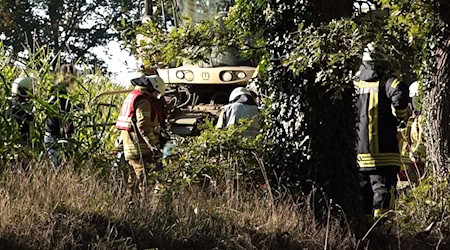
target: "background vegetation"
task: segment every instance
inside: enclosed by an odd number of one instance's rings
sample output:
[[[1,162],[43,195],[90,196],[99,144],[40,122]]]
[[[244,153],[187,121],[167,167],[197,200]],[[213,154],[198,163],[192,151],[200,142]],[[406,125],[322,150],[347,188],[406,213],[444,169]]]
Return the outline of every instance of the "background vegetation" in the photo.
[[[121,39],[121,32],[135,20],[139,20],[138,1],[123,0],[119,1],[82,0],[78,1],[60,0],[46,0],[16,1],[0,0],[0,7],[0,35],[4,35],[3,42],[7,49],[11,51],[14,57],[28,58],[33,52],[27,51],[27,47],[47,47],[48,51],[54,55],[61,53],[61,61],[66,64],[81,60],[92,69],[105,67],[104,62],[90,51],[94,47],[106,45],[109,41]]]
[[[153,37],[146,62],[153,65],[156,61],[181,62],[181,58],[189,55],[191,60],[205,60],[212,47],[236,46],[246,56],[260,59],[260,89],[269,95],[265,103],[264,128],[263,135],[252,140],[239,137],[241,126],[218,131],[209,123],[200,137],[174,140],[177,146],[174,155],[164,161],[166,169],[160,172],[149,171],[148,186],[159,183],[159,188],[132,203],[125,192],[126,166],[112,167],[114,147],[113,142],[117,135],[115,128],[90,125],[107,123],[117,116],[117,109],[107,107],[120,105],[122,97],[96,97],[101,91],[121,88],[110,83],[97,72],[86,73],[69,92],[72,103],[82,103],[85,108],[61,118],[74,120],[77,128],[73,142],[72,157],[67,159],[64,170],[52,171],[43,153],[43,121],[46,112],[54,112],[54,107],[47,104],[49,88],[58,79],[53,70],[66,59],[53,52],[62,49],[36,46],[29,50],[26,59],[20,59],[9,47],[0,49],[0,79],[3,83],[0,92],[0,196],[0,248],[46,249],[79,248],[194,248],[268,248],[354,249],[359,248],[385,249],[390,248],[423,249],[447,247],[450,208],[446,161],[448,157],[447,126],[448,64],[445,57],[448,53],[448,29],[444,1],[376,1],[377,6],[384,9],[378,13],[356,15],[352,11],[354,1],[304,1],[238,0],[221,26],[209,22],[169,32],[159,31],[157,23],[148,23],[137,30]],[[391,62],[390,69],[405,81],[420,80],[428,128],[427,141],[430,158],[426,177],[402,190],[392,222],[377,222],[373,225],[358,217],[358,199],[354,143],[355,137],[352,77],[361,59],[362,50],[368,41],[377,41],[378,48]],[[33,148],[25,148],[18,143],[17,126],[8,114],[11,81],[24,74],[35,78]],[[29,172],[17,171],[17,166],[32,166]],[[255,34],[249,41],[248,34]]]

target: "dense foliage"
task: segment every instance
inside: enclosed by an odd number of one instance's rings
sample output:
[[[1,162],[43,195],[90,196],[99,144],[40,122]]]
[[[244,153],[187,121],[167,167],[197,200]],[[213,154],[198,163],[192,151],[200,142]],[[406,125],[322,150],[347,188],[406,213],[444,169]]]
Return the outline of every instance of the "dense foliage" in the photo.
[[[185,138],[176,142],[177,146],[172,149],[171,156],[163,160],[166,167],[164,171],[152,173],[158,181],[170,191],[175,193],[188,187],[203,186],[214,192],[221,190],[225,187],[228,189],[236,188],[235,193],[244,190],[252,190],[260,185],[266,184],[267,179],[265,167],[262,161],[262,153],[263,149],[261,146],[262,136],[243,138],[240,134],[250,125],[243,121],[242,126],[232,126],[222,129],[216,129],[209,120],[203,127],[201,135],[193,138]]]
[[[1,156],[0,160],[2,168],[10,166],[10,162],[28,161],[34,158],[46,159],[46,154],[44,153],[43,136],[45,131],[44,121],[48,114],[57,115],[63,120],[72,119],[75,124],[75,134],[68,149],[79,169],[83,168],[86,162],[93,161],[98,162],[97,169],[102,169],[111,157],[106,152],[113,150],[113,142],[117,135],[117,131],[111,126],[100,126],[104,123],[109,123],[115,120],[122,97],[118,96],[94,98],[99,94],[105,91],[124,88],[110,83],[98,73],[87,74],[79,78],[76,84],[70,88],[69,93],[72,104],[83,108],[65,115],[59,114],[56,107],[49,105],[47,101],[50,96],[50,89],[59,79],[58,74],[53,71],[53,64],[58,58],[53,57],[46,49],[42,48],[32,55],[32,60],[15,63],[4,49],[0,46],[0,79],[3,85],[0,91],[1,111],[0,123],[2,128],[0,146]],[[17,131],[18,125],[11,115],[9,98],[11,91],[11,85],[15,78],[21,76],[31,76],[34,80],[34,93],[32,101],[34,109],[30,110],[34,115],[31,137],[32,145],[30,149],[20,143],[20,135]],[[111,109],[108,105],[115,107]],[[100,125],[91,127],[95,124]]]
[[[11,1],[1,0],[0,5],[0,35],[4,36],[4,45],[16,55],[26,49],[47,46],[53,56],[62,51],[62,62],[74,62],[80,59],[90,66],[102,66],[103,62],[90,50],[95,47],[105,45],[111,40],[120,38],[120,30],[125,28],[125,24],[130,24],[138,13],[137,9],[138,1],[123,0],[119,1],[78,1],[56,0]],[[28,52],[20,56],[31,56]]]

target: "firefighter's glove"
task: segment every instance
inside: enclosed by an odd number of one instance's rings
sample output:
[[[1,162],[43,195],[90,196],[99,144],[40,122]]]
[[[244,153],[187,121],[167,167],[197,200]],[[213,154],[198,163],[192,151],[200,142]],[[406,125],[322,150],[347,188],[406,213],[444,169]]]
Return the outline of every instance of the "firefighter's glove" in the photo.
[[[162,158],[162,153],[158,142],[158,144],[150,146],[150,149],[152,153],[154,159],[158,159]]]

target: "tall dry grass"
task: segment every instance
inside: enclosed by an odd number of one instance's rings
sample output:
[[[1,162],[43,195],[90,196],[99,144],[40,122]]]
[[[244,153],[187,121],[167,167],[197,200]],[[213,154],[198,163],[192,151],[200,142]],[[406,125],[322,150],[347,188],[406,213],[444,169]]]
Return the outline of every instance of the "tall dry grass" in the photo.
[[[316,223],[312,210],[307,208],[307,203],[295,202],[288,197],[275,206],[270,206],[268,202],[259,195],[242,192],[209,193],[205,191],[190,189],[180,193],[163,195],[150,194],[142,199],[135,198],[133,204],[129,204],[130,198],[126,193],[124,182],[120,173],[113,174],[108,178],[102,177],[93,172],[77,173],[71,170],[53,171],[46,166],[35,163],[28,173],[7,172],[2,176],[0,184],[0,249],[123,249],[132,248],[145,249],[150,248],[173,249],[211,249],[215,248],[248,249],[324,249],[325,245],[330,249],[353,249],[357,240],[335,220],[331,219],[327,225]],[[67,169],[74,168],[68,165]]]
[[[441,239],[436,243],[431,237],[420,239],[412,227],[407,229],[405,222],[400,220],[396,223],[378,225],[368,233],[363,242],[360,238],[366,234],[369,227],[352,224],[351,229],[342,219],[341,214],[333,209],[325,220],[317,220],[311,205],[309,196],[294,201],[289,195],[283,195],[274,206],[259,192],[251,192],[230,188],[226,189],[188,188],[181,192],[162,194],[155,194],[149,190],[147,197],[141,198],[134,197],[132,204],[127,193],[122,172],[111,173],[108,177],[91,171],[76,172],[70,169],[79,169],[72,164],[67,165],[65,170],[57,171],[52,170],[43,163],[34,162],[29,172],[6,171],[0,179],[0,249],[147,249],[151,248],[166,249],[357,249],[407,249],[446,249],[445,239]],[[442,231],[446,228],[436,228]]]

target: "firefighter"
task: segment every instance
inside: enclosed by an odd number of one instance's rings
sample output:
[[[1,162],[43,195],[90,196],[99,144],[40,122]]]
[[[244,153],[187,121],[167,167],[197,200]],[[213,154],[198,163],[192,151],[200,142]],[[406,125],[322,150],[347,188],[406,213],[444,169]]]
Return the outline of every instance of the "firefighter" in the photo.
[[[380,58],[370,44],[363,55],[363,62],[357,75],[358,79],[355,82],[357,97],[357,109],[359,117],[358,127],[357,156],[360,174],[360,181],[363,203],[365,211],[375,218],[381,217],[384,213],[393,208],[396,194],[397,175],[400,169],[401,163],[397,138],[397,129],[400,124],[405,124],[408,118],[408,111],[409,93],[407,85],[391,75],[385,67],[386,61]]]
[[[409,86],[409,91],[410,101],[409,110],[410,116],[406,128],[400,129],[399,140],[402,160],[404,167],[399,175],[401,181],[410,181],[414,183],[422,176],[424,168],[423,160],[426,156],[423,134],[423,123],[424,121],[420,111],[418,82],[416,81]]]
[[[257,116],[259,112],[258,107],[255,101],[250,92],[245,87],[239,87],[234,89],[231,93],[229,97],[229,101],[230,103],[224,106],[219,116],[218,123],[216,124],[216,128],[222,128],[227,127],[231,125],[239,125],[239,120],[244,119],[253,119],[251,125],[241,134],[245,137],[254,136],[258,134],[259,128],[259,122]]]
[[[57,168],[61,163],[62,145],[58,145],[58,141],[71,138],[75,131],[74,125],[72,119],[66,118],[69,114],[72,108],[72,104],[68,98],[68,88],[74,83],[75,83],[78,76],[78,70],[72,65],[66,64],[61,66],[60,71],[60,78],[57,82],[51,89],[51,96],[48,102],[51,105],[56,105],[59,115],[47,113],[47,116],[45,120],[45,127],[44,144],[52,167]]]
[[[121,138],[123,143],[125,158],[132,168],[128,176],[128,193],[133,194],[136,189],[136,184],[141,195],[143,195],[146,182],[146,165],[156,163],[161,156],[161,148],[159,144],[159,140],[161,128],[161,122],[163,119],[161,112],[157,108],[153,99],[164,95],[165,91],[165,84],[161,78],[155,74],[151,76],[141,76],[131,80],[132,85],[135,86],[133,91],[127,96],[120,110],[120,113],[115,127],[121,131]]]
[[[412,117],[412,121],[410,133],[409,137],[410,141],[410,148],[409,152],[411,161],[413,164],[419,178],[424,172],[424,161],[426,158],[426,149],[424,137],[424,133],[423,126],[425,121],[421,111],[420,103],[419,90],[419,83],[416,81],[409,86],[411,101]]]
[[[14,80],[12,85],[10,102],[11,100],[11,114],[13,119],[17,122],[21,139],[20,144],[28,146],[31,146],[31,142],[30,138],[32,123],[34,119],[33,110],[33,104],[30,99],[32,98],[33,90],[33,82],[31,78],[27,77],[21,77]]]

